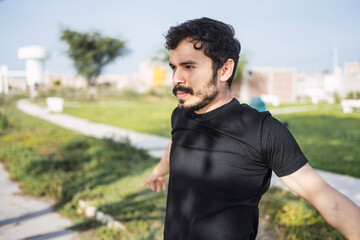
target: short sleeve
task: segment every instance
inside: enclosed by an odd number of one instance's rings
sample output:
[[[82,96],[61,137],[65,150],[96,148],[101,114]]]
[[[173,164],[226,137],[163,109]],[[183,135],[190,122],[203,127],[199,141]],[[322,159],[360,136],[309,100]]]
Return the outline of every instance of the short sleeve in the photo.
[[[270,115],[266,116],[263,122],[261,142],[262,149],[262,153],[265,161],[269,168],[273,170],[278,177],[282,177],[293,173],[305,165],[308,161],[303,153],[300,148],[295,139],[288,129],[280,122],[276,119]]]

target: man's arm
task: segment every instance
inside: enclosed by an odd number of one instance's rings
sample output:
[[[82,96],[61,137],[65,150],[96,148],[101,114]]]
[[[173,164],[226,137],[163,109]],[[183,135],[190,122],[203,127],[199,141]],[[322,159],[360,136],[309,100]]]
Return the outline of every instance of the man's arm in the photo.
[[[155,166],[153,170],[144,181],[143,186],[147,186],[151,187],[152,191],[156,191],[159,192],[162,190],[166,191],[166,182],[165,177],[169,172],[170,168],[169,163],[170,150],[171,148],[172,140],[170,140],[167,148],[164,154],[159,163]]]
[[[344,235],[348,239],[360,240],[360,208],[355,203],[332,187],[321,178],[308,163],[301,168],[292,174],[280,178],[284,184],[288,186],[289,188],[312,204],[316,208],[326,221]]]

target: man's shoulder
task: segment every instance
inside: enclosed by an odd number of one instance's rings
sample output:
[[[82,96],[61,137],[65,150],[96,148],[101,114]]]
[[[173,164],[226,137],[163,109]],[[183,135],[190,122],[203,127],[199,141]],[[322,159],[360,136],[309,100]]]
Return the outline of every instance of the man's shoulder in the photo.
[[[243,121],[248,121],[250,122],[257,121],[261,120],[260,121],[264,120],[267,116],[271,116],[270,112],[266,111],[262,112],[260,112],[257,110],[244,103],[240,103],[242,104],[239,104],[236,110],[235,109],[236,113],[240,113],[239,115]]]
[[[235,132],[249,132],[254,135],[257,131],[261,130],[263,123],[267,117],[272,115],[268,112],[260,112],[255,109],[244,103],[236,102],[236,104],[233,104],[228,110],[221,118],[221,126],[223,126],[227,129],[230,129]]]

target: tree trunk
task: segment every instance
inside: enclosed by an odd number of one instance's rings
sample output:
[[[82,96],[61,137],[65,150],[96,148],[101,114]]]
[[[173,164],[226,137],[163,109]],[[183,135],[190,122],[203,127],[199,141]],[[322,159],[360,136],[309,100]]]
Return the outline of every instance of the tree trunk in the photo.
[[[88,91],[88,100],[92,101],[96,101],[98,98],[98,92],[96,86],[96,77],[92,77],[88,82],[89,86]]]
[[[98,99],[98,95],[97,88],[94,86],[90,86],[88,90],[88,100],[92,101],[96,101]]]

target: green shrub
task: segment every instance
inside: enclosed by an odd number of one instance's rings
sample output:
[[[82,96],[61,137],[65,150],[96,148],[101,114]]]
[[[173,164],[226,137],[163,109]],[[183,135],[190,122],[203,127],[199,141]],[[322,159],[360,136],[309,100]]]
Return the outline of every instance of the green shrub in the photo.
[[[360,92],[358,91],[352,91],[348,93],[345,98],[348,99],[360,99]]]
[[[7,117],[8,116],[6,116],[0,112],[0,133],[4,130],[9,127],[9,121]]]
[[[114,142],[113,140],[107,139],[98,140],[90,138],[81,137],[73,139],[66,143],[60,143],[57,153],[51,157],[38,155],[31,148],[15,145],[0,152],[0,158],[8,164],[9,169],[13,172],[12,176],[15,180],[19,180],[26,192],[29,192],[39,196],[46,195],[54,198],[61,202],[65,203],[72,200],[74,195],[86,189],[92,189],[99,185],[111,183],[120,177],[129,174],[132,166],[145,159],[149,159],[149,156],[143,151],[137,151],[127,143]]]

